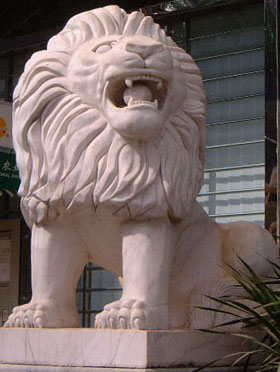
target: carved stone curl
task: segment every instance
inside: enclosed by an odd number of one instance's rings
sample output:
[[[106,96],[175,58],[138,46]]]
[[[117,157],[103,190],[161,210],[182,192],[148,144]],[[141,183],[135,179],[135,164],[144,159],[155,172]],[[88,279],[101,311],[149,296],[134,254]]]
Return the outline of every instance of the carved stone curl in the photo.
[[[200,72],[190,55],[178,47],[152,19],[139,12],[128,13],[114,5],[82,13],[70,19],[63,30],[49,41],[47,50],[35,53],[28,62],[14,93],[14,141],[21,180],[20,191],[22,212],[32,231],[32,279],[33,295],[30,303],[14,309],[7,322],[6,327],[77,327],[79,323],[75,302],[76,285],[85,264],[91,261],[123,277],[123,293],[120,300],[107,305],[96,319],[96,327],[103,328],[164,329],[205,327],[213,324],[216,320],[195,310],[190,305],[205,305],[205,295],[219,295],[231,282],[221,265],[224,261],[233,264],[237,252],[262,274],[267,270],[257,253],[272,259],[276,252],[272,238],[258,226],[244,222],[223,227],[210,220],[195,200],[203,182],[205,135],[205,99]]]

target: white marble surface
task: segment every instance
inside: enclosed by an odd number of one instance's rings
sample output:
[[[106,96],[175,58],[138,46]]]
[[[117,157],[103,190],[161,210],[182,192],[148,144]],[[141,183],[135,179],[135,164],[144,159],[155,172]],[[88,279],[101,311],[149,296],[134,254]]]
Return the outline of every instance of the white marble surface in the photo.
[[[241,350],[241,339],[227,335],[221,335],[205,334],[200,332],[170,331],[147,331],[125,330],[63,329],[0,329],[0,364],[23,364],[53,366],[127,368],[154,368],[167,367],[171,368],[200,366],[231,352]],[[224,366],[229,365],[229,360],[223,360],[218,364]]]
[[[3,372],[194,372],[196,368],[143,368],[132,369],[122,368],[111,368],[73,367],[46,366],[24,365],[0,364],[0,371]],[[205,372],[244,372],[244,366],[240,366],[238,367],[209,367],[202,370]],[[248,371],[253,371],[255,370],[254,366],[253,368],[248,367]]]
[[[260,275],[267,274],[266,263],[259,257],[266,257],[272,260],[278,255],[272,236],[256,225],[244,223],[221,226],[212,221],[197,204],[196,197],[203,182],[205,142],[205,98],[200,71],[191,56],[177,46],[153,20],[140,12],[127,13],[115,5],[82,13],[70,19],[63,30],[49,41],[47,50],[35,53],[28,62],[14,93],[14,112],[13,135],[21,181],[20,191],[22,211],[32,231],[32,299],[30,303],[14,309],[5,327],[65,328],[79,327],[79,320],[75,300],[77,282],[87,261],[91,261],[122,277],[123,292],[120,300],[107,305],[96,318],[96,328],[127,329],[189,329],[209,327],[222,320],[211,313],[199,312],[191,305],[210,306],[206,295],[215,297],[225,294],[232,281],[223,267],[225,263],[236,265],[236,253],[247,261]],[[138,348],[136,361],[144,351]]]
[[[72,367],[61,367],[57,366],[49,367],[51,366],[20,365],[4,364],[0,364],[0,371],[3,372],[194,372],[195,368],[151,368],[144,369],[140,368],[135,369],[117,368],[110,368]],[[238,367],[211,367],[203,369],[204,372],[244,372],[244,366],[240,366]],[[251,370],[249,366],[248,371],[253,371],[256,369],[252,368]]]

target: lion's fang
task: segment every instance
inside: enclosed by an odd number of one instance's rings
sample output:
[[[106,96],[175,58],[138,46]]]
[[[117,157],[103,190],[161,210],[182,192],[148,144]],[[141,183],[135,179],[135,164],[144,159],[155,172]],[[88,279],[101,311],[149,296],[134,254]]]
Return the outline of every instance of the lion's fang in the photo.
[[[156,98],[153,103],[154,106],[157,110],[158,108],[158,101]]]
[[[130,79],[125,79],[125,83],[127,87],[132,88],[133,86],[133,81]]]

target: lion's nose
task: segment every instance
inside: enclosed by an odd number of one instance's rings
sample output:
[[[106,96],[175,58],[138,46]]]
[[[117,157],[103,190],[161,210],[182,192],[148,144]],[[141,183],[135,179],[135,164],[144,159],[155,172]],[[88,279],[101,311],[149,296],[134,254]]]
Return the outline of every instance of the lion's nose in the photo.
[[[135,53],[139,55],[144,59],[153,54],[159,53],[160,52],[164,50],[164,46],[159,42],[155,41],[151,39],[138,38],[134,38],[125,42],[125,50],[131,52]]]

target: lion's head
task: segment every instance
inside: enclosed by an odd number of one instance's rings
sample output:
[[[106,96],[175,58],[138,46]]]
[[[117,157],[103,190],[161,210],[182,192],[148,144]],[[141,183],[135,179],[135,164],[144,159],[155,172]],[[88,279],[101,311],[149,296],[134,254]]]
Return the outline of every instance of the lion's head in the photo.
[[[204,157],[204,130],[205,100],[200,73],[192,58],[175,44],[153,20],[139,12],[128,13],[116,6],[110,6],[82,13],[70,19],[63,30],[49,41],[47,50],[35,53],[28,62],[14,94],[14,142],[22,184],[18,193],[22,196],[22,210],[28,222],[44,223],[64,213],[89,205],[97,210],[103,207],[114,213],[134,217],[156,217],[169,215],[172,219],[185,217],[202,184]]]
[[[107,36],[89,41],[81,45],[72,57],[68,70],[69,89],[81,97],[83,102],[92,107],[97,107],[114,129],[123,137],[144,142],[150,142],[156,140],[161,134],[167,120],[183,102],[185,93],[184,75],[179,66],[173,63],[170,51],[162,42],[155,40],[150,36],[126,35],[120,34]]]

